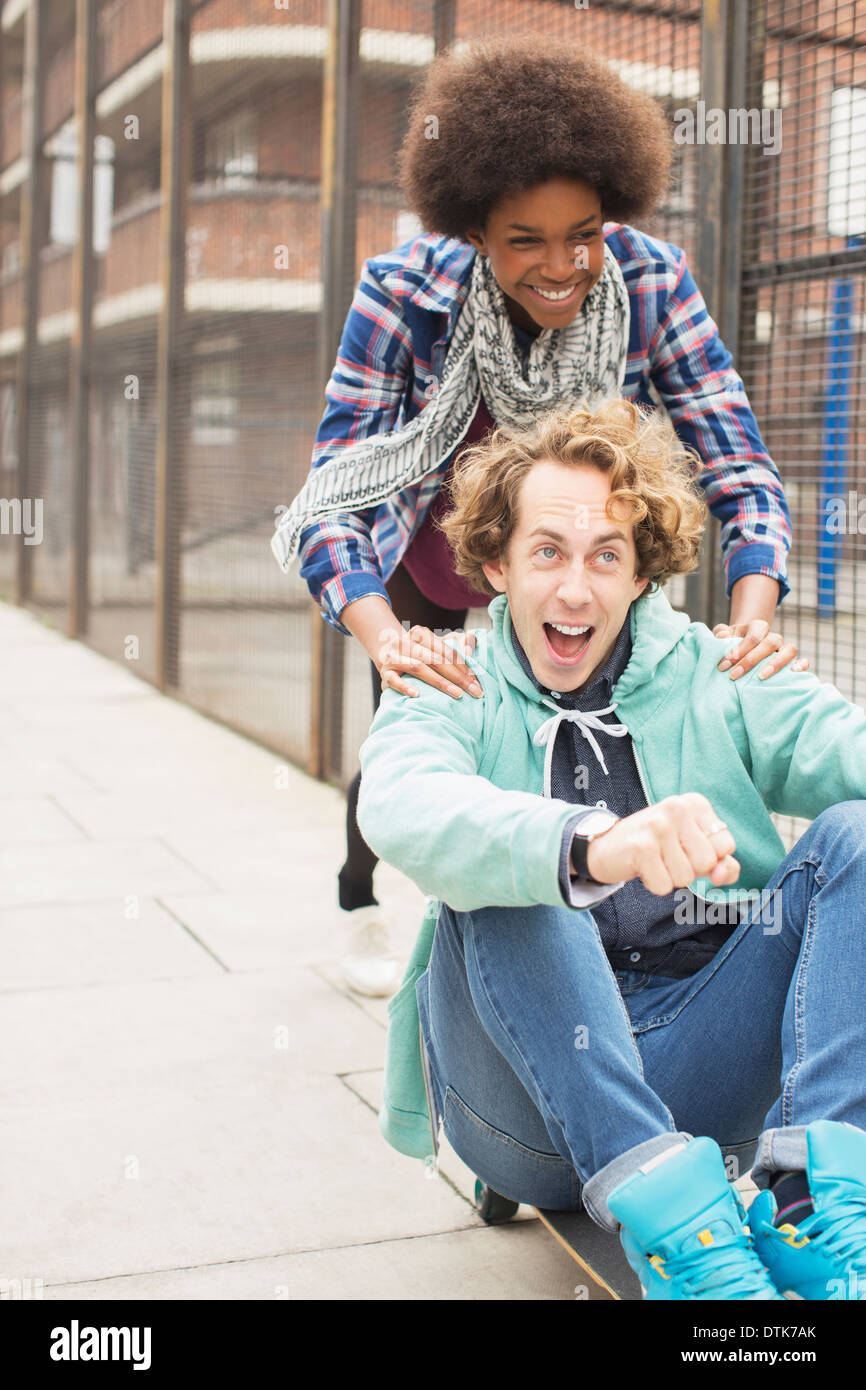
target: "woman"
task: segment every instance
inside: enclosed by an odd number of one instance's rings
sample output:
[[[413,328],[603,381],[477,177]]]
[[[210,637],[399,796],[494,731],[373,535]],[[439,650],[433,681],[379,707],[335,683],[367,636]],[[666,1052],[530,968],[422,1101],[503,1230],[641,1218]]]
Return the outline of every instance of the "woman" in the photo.
[[[707,503],[722,523],[722,549],[731,600],[730,624],[713,631],[743,639],[722,666],[734,680],[765,657],[767,677],[798,654],[769,624],[783,595],[791,521],[777,470],[767,453],[740,380],[678,248],[640,233],[632,224],[660,204],[668,184],[673,148],[666,118],[654,99],[629,89],[604,63],[558,41],[535,35],[500,37],[436,56],[415,99],[398,164],[405,198],[427,232],[390,253],[367,260],[347,319],[306,486],[281,518],[272,545],[284,570],[299,553],[303,575],[327,622],[360,641],[372,663],[374,706],[383,687],[414,695],[408,673],[456,697],[481,697],[481,688],[441,630],[463,627],[468,609],[489,602],[458,577],[437,520],[447,508],[447,483],[458,452],[499,425],[520,426],[561,404],[614,395],[666,408],[681,438],[699,453]],[[350,985],[363,993],[390,994],[398,982],[398,964],[388,952],[387,927],[372,889],[375,859],[356,826],[359,773],[348,792],[347,857],[339,875],[339,902],[349,929],[344,972]]]

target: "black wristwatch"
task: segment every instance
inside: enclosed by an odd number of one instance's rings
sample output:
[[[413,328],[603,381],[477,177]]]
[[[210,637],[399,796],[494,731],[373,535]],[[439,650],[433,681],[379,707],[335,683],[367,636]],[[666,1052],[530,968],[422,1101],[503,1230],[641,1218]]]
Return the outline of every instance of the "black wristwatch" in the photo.
[[[600,808],[583,818],[573,833],[570,852],[571,876],[593,883],[599,882],[588,872],[587,859],[588,846],[592,840],[615,824],[619,818],[611,812]]]

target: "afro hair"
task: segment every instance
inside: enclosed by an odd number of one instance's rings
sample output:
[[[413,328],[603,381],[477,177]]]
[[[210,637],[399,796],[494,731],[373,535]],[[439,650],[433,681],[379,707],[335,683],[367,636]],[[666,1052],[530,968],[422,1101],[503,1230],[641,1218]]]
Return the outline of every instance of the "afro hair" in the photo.
[[[499,36],[449,48],[434,58],[411,102],[408,128],[398,155],[398,174],[404,197],[426,231],[466,240],[468,229],[483,228],[497,203],[559,175],[583,180],[597,190],[605,221],[630,222],[647,215],[660,203],[668,187],[673,153],[672,133],[662,106],[653,98],[626,85],[603,60],[586,53],[580,45],[536,34]]]

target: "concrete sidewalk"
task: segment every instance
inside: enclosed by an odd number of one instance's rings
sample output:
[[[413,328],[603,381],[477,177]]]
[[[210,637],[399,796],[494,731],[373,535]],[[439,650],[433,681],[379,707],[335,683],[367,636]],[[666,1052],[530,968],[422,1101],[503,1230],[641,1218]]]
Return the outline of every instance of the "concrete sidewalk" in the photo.
[[[156,692],[127,669],[53,632],[25,611],[0,604],[3,681],[0,690],[0,948],[3,962],[0,1031],[4,1120],[1,1168],[5,1202],[0,1280],[31,1280],[45,1299],[574,1299],[580,1271],[525,1207],[508,1227],[487,1228],[472,1208],[473,1175],[446,1148],[438,1180],[385,1144],[377,1129],[387,1001],[363,1001],[342,986],[337,968],[340,942],[334,875],[345,854],[343,796],[279,762],[275,755]],[[400,949],[408,955],[425,900],[403,876],[384,864],[377,872],[377,893],[400,925]]]

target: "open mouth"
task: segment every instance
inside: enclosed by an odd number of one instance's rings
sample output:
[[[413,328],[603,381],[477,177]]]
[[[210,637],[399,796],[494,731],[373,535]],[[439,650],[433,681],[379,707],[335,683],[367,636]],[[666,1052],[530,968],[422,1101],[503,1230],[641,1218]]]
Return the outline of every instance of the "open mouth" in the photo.
[[[540,291],[538,287],[531,285],[527,286],[536,302],[551,308],[559,308],[573,304],[581,287],[581,282],[568,288],[566,294],[561,290],[550,290]]]
[[[595,629],[590,626],[577,631],[573,629],[562,631],[558,627],[548,623],[543,623],[543,630],[547,648],[554,661],[561,665],[572,666],[579,662],[590,645]]]

